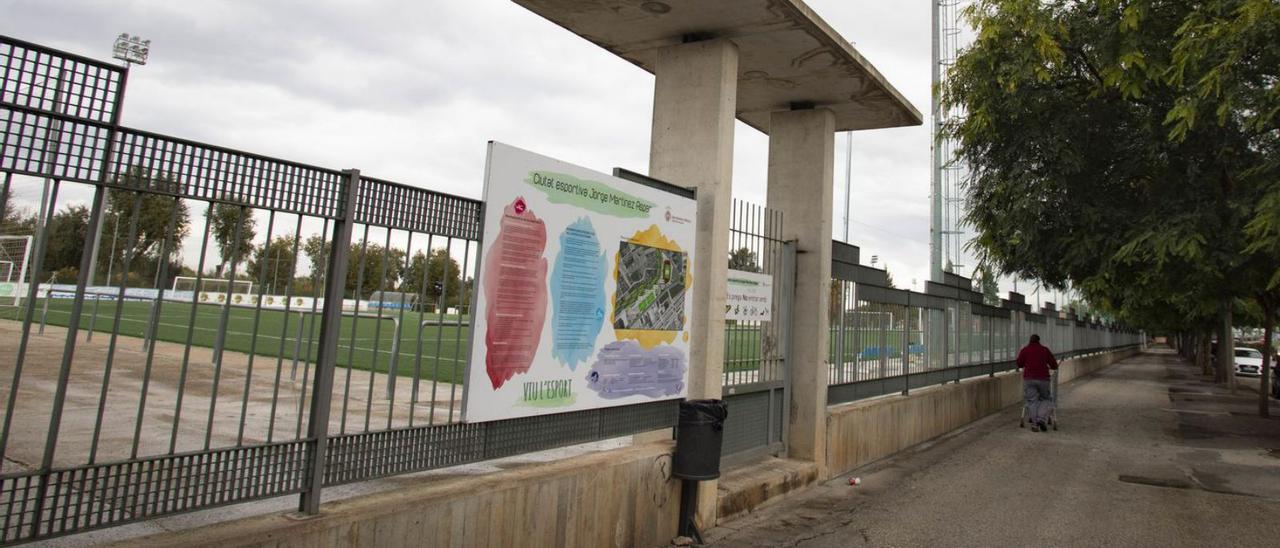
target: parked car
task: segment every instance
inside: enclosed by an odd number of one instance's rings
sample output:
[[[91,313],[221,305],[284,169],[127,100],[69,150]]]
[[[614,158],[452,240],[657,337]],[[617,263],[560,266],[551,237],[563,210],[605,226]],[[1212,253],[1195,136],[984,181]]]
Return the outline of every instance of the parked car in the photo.
[[[1244,347],[1239,347],[1235,349],[1235,374],[1241,376],[1260,377],[1262,373],[1263,354],[1255,349]]]

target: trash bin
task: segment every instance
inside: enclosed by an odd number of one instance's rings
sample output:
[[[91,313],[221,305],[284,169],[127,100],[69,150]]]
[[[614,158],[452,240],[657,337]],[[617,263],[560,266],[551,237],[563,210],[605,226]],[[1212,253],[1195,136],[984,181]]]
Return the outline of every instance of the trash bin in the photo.
[[[720,461],[724,422],[727,416],[727,406],[722,400],[714,399],[685,401],[680,404],[677,431],[677,444],[673,462],[673,475],[678,478],[693,480],[710,480],[720,477]]]

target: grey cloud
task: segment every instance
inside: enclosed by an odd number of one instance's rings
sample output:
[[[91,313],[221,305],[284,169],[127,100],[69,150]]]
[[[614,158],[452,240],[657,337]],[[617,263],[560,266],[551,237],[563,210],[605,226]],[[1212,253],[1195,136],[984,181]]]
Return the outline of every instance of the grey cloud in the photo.
[[[647,172],[652,76],[506,0],[345,2],[334,0],[176,2],[172,1],[8,0],[0,32],[99,58],[108,58],[111,41],[122,31],[153,39],[152,63],[133,72],[125,115],[128,125],[330,167],[358,167],[373,175],[473,197],[480,196],[485,140],[497,139],[601,170],[618,165]],[[907,269],[928,268],[928,126],[856,133],[854,156],[854,218],[897,235],[918,235],[916,242],[904,242],[855,224],[854,239]],[[929,4],[856,0],[808,0],[810,6],[846,37],[922,111],[929,112]],[[767,138],[744,125],[737,124],[734,195],[759,203],[765,202]],[[843,210],[843,139],[837,139],[836,225]]]

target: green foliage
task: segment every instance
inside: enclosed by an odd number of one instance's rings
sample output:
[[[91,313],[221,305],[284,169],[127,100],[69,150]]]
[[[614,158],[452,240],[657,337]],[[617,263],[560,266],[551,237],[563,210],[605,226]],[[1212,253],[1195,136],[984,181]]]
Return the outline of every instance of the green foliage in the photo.
[[[97,268],[100,273],[113,272],[111,283],[124,283],[130,286],[150,287],[154,285],[162,261],[169,261],[171,265],[179,260],[182,242],[190,233],[189,207],[184,200],[161,194],[179,192],[179,183],[170,177],[135,166],[116,179],[118,185],[132,189],[153,191],[159,193],[139,192],[117,188],[108,189]],[[135,215],[135,201],[137,209],[136,234],[132,248],[129,247],[129,231]],[[123,280],[123,263],[131,254],[134,260],[129,266],[129,280]],[[163,247],[166,257],[160,257]],[[171,266],[169,270],[171,277],[174,270]],[[115,261],[109,268],[108,261]]]
[[[36,218],[36,214],[30,211],[18,209],[11,199],[4,204],[3,210],[0,210],[0,235],[30,235],[34,234],[37,222]]]
[[[394,247],[384,248],[381,244],[370,242],[354,243],[348,255],[348,268],[346,286],[348,298],[366,298],[371,292],[381,290],[397,290],[405,269],[405,251]]]
[[[36,278],[44,281],[54,272],[61,272],[65,275],[72,273],[78,273],[83,249],[89,238],[88,225],[90,210],[87,206],[69,205],[61,211],[55,213],[48,228],[48,239],[42,274]],[[74,283],[76,278],[72,277],[64,280],[60,277],[61,283]]]
[[[222,273],[230,270],[230,265],[243,263],[253,252],[254,248],[252,242],[256,235],[256,221],[253,216],[253,210],[247,207],[221,202],[211,205],[207,213],[210,231],[216,245],[221,260],[216,269],[217,277],[222,277]]]
[[[978,279],[974,281],[974,290],[983,294],[985,304],[992,306],[999,306],[1000,302],[998,283],[998,279],[989,267],[983,266],[979,269],[980,275]]]
[[[746,272],[760,272],[761,270],[759,266],[756,253],[747,247],[742,247],[730,252],[729,257],[728,268]]]
[[[327,272],[327,260],[330,248],[324,235],[320,234],[308,237],[302,244],[302,250],[307,256],[312,278],[316,286],[323,286]]]
[[[419,251],[412,258],[404,279],[403,292],[420,294],[424,306],[435,307],[440,303],[441,295],[445,295],[445,306],[458,306],[466,289],[462,281],[461,270],[456,260],[449,256],[447,250],[440,248],[431,251],[429,256]]]
[[[297,241],[293,236],[282,236],[273,239],[269,244],[256,248],[246,270],[248,278],[261,285],[265,294],[284,294],[293,275],[296,267],[296,253]]]
[[[961,142],[960,158],[972,166],[968,219],[978,231],[974,251],[1000,272],[1078,288],[1101,311],[1137,325],[1187,329],[1208,328],[1223,297],[1255,297],[1268,286],[1280,289],[1280,172],[1277,168],[1280,59],[1280,6],[1268,0],[1210,0],[1206,2],[979,0],[966,13],[978,30],[976,41],[958,59],[943,90],[945,100],[965,108],[969,114],[944,128]]]

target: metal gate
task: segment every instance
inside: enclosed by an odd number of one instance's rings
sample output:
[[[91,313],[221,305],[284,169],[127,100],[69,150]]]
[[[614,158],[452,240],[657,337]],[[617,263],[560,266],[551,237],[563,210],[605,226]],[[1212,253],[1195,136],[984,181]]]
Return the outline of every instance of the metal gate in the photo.
[[[730,464],[762,455],[782,455],[785,451],[786,429],[789,408],[788,369],[790,365],[791,326],[795,273],[795,244],[782,239],[782,213],[734,199],[730,239],[730,269],[768,274],[773,280],[773,300],[770,321],[726,321],[724,371],[722,393],[730,411],[725,426],[722,459]]]
[[[34,246],[18,306],[0,298],[0,396],[6,404],[0,435],[0,543],[23,542],[251,500],[298,494],[300,511],[315,513],[327,486],[484,460],[675,426],[677,402],[669,401],[476,424],[459,423],[481,202],[344,171],[293,162],[124,127],[118,124],[128,69],[0,35],[0,230],[31,235]],[[398,291],[426,297],[411,303],[385,297]]]

